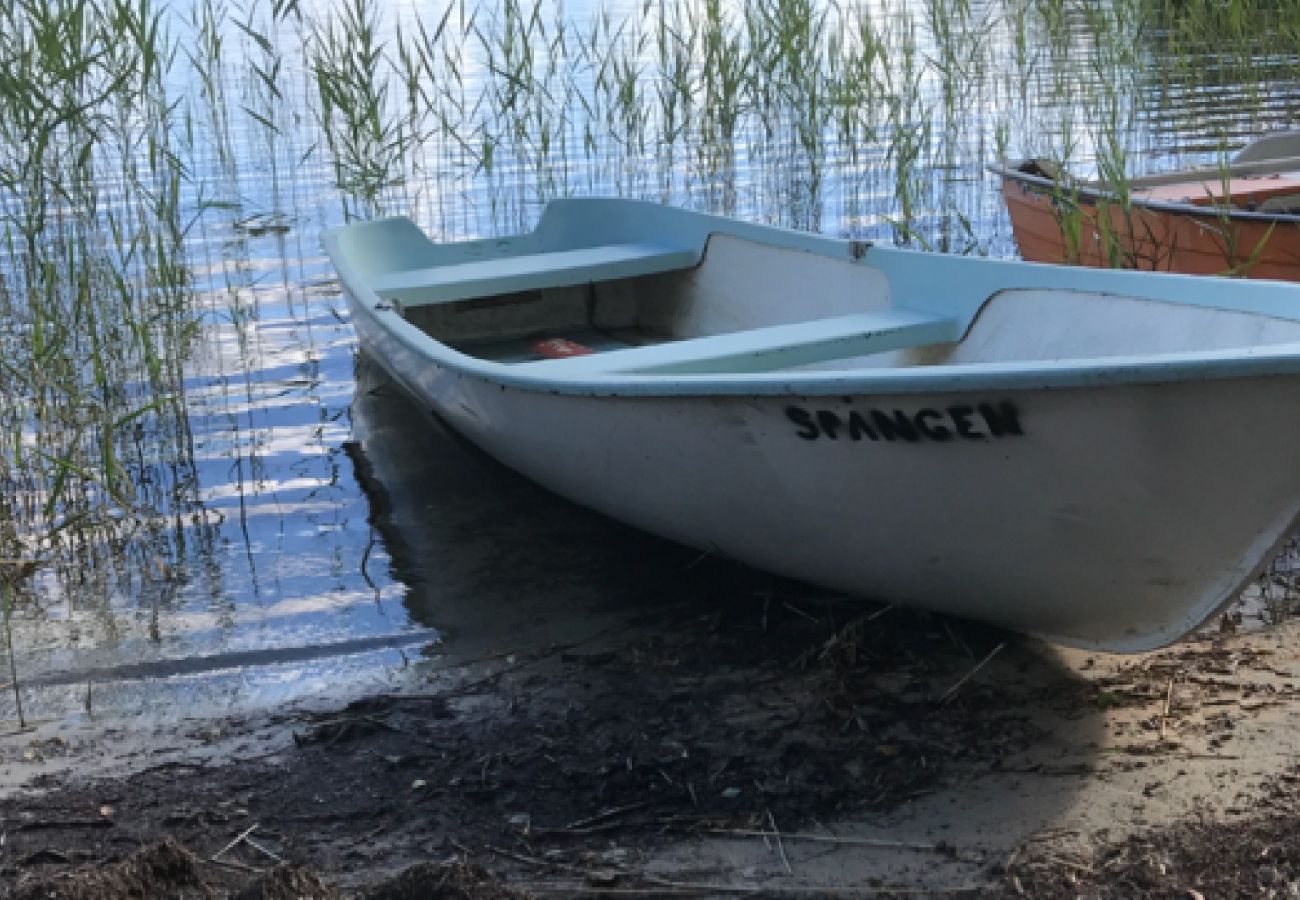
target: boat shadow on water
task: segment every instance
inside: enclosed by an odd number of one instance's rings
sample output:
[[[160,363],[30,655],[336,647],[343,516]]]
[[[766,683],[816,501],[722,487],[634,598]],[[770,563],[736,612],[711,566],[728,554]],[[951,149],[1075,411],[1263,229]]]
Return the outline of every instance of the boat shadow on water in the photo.
[[[613,837],[655,845],[667,838],[772,827],[801,831],[870,814],[875,824],[939,800],[957,818],[903,825],[916,842],[967,841],[981,850],[949,863],[970,876],[1074,802],[1103,743],[1105,709],[1096,702],[1099,688],[1077,669],[1083,662],[1042,643],[960,620],[848,599],[659,540],[565,501],[505,468],[436,422],[363,357],[354,414],[359,480],[371,496],[375,523],[396,575],[408,584],[411,617],[445,636],[426,661],[436,675],[451,663],[487,665],[474,711],[431,721],[424,700],[385,700],[385,715],[444,751],[435,776],[452,785],[442,826],[470,845],[524,836],[539,857],[547,849],[575,853]],[[1026,790],[1021,777],[1031,771],[1050,777],[1050,789]],[[438,826],[428,821],[410,826],[417,834]]]

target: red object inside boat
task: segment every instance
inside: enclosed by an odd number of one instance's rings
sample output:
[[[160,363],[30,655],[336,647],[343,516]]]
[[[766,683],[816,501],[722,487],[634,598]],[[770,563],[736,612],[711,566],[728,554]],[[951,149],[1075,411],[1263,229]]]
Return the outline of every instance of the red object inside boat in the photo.
[[[592,349],[576,342],[563,338],[553,338],[535,342],[531,348],[536,354],[545,358],[555,359],[592,354]]]

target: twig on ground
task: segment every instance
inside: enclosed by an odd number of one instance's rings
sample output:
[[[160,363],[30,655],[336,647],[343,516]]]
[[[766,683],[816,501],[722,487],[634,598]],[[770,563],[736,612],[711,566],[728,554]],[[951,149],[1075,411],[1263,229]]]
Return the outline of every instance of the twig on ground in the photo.
[[[622,815],[626,813],[642,809],[650,805],[650,801],[640,801],[608,809],[596,814],[570,823],[564,826],[565,830],[573,830],[587,827]]]
[[[782,835],[784,839],[851,846],[875,847],[885,849],[901,849],[926,852],[936,851],[939,847],[934,844],[908,842],[856,837],[845,837],[798,832],[789,832]],[[708,833],[721,836],[765,838],[774,836],[772,832],[754,829],[720,829],[709,829]]]
[[[266,856],[272,859],[278,863],[282,864],[286,861],[280,856],[251,838],[246,836],[244,839],[244,843]]]
[[[1044,852],[1039,859],[1053,866],[1068,868],[1089,875],[1095,875],[1096,871],[1093,867],[1083,862],[1071,860],[1055,854]]]
[[[260,823],[255,823],[242,832],[216,853],[209,857],[209,861],[216,862],[228,852],[240,843],[244,841],[259,827]]]
[[[1006,642],[1000,642],[976,665],[968,672],[943,695],[938,702],[939,706],[946,705],[957,693],[961,688],[977,674],[1006,646]]]
[[[862,619],[863,624],[869,623],[879,618],[892,611],[896,608],[896,604],[890,603],[869,614]]]
[[[528,829],[529,833],[539,835],[557,835],[586,836],[600,834],[616,830],[625,827],[623,823],[611,821],[591,826],[578,828],[534,826]]]
[[[210,859],[205,861],[209,864],[246,873],[259,874],[267,871],[263,868],[252,866],[232,860]]]
[[[372,829],[361,836],[350,841],[347,847],[354,847],[369,843],[374,838],[385,831],[389,827],[386,823]]]
[[[782,605],[791,612],[815,624],[818,624],[818,619],[814,616],[798,608],[788,601],[783,601]]]
[[[787,874],[793,875],[793,871],[784,847],[781,833],[776,824],[772,813],[769,807],[766,811],[769,824],[775,837],[779,854]]]
[[[1172,693],[1174,685],[1174,680],[1172,676],[1168,680],[1166,694],[1162,711],[1159,722],[1159,736],[1162,743],[1166,737],[1166,724],[1170,712],[1172,700]]]
[[[491,853],[535,867],[549,869],[556,869],[584,875],[589,871],[579,866],[555,860],[546,860],[515,851],[490,845],[486,845],[484,849]],[[469,854],[467,849],[461,848],[464,853]]]
[[[839,647],[847,645],[852,646],[860,637],[863,627],[896,608],[893,603],[867,614],[856,617],[838,629],[826,640],[822,644],[820,648],[810,647],[794,659],[793,665],[797,668],[807,667],[814,659],[825,660]]]

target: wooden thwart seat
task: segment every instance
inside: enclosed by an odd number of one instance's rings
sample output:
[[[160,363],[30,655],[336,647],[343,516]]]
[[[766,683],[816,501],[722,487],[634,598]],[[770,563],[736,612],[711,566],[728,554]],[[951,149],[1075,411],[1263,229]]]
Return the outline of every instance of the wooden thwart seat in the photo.
[[[383,299],[395,301],[405,308],[507,294],[518,291],[562,287],[669,272],[693,267],[700,262],[700,251],[654,243],[622,243],[568,250],[516,255],[395,272],[373,279],[374,290]]]
[[[519,364],[519,367],[555,375],[578,376],[590,374],[697,374],[770,371],[793,366],[958,340],[961,336],[961,323],[955,319],[909,309],[890,309],[745,330],[553,360]]]

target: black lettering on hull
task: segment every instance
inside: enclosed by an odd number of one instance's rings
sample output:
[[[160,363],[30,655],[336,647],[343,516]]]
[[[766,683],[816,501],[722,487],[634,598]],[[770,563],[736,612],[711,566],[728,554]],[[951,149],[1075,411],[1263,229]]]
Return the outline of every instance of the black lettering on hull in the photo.
[[[796,406],[788,406],[785,411],[787,416],[795,425],[800,426],[795,435],[805,440],[816,440],[821,434],[808,411]]]
[[[868,424],[866,419],[858,411],[854,410],[849,413],[848,419],[849,433],[850,439],[854,441],[865,439],[873,441],[880,440],[877,432]]]
[[[888,413],[873,409],[871,413],[871,419],[885,441],[892,441],[900,439],[910,443],[915,443],[920,439],[917,428],[914,424],[910,415],[900,410],[894,410]]]
[[[902,409],[859,408],[839,411],[823,408],[811,409],[795,405],[786,406],[785,414],[796,427],[795,436],[812,442],[824,438],[832,441],[867,442],[942,443],[997,440],[1024,436],[1020,409],[1009,400],[938,408]]]
[[[1012,403],[1004,401],[996,405],[989,403],[981,403],[978,407],[981,416],[987,425],[991,436],[1000,437],[1011,435],[1022,436],[1023,432],[1020,425],[1018,409]]]

